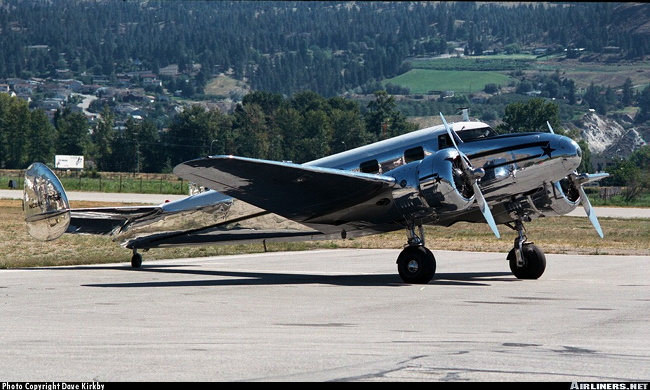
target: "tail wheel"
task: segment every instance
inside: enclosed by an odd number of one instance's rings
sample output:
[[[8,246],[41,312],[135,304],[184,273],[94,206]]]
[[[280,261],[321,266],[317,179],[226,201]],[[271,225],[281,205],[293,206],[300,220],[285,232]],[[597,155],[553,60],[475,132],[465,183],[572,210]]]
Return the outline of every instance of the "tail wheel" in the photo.
[[[131,264],[132,268],[140,268],[143,260],[142,255],[139,253],[135,252],[132,257],[131,260]]]
[[[538,279],[544,273],[546,266],[546,259],[542,250],[534,244],[524,244],[523,249],[523,253],[524,267],[517,267],[517,261],[514,247],[507,256],[512,273],[519,279]]]
[[[398,270],[400,276],[403,281],[407,283],[418,284],[426,284],[433,278],[436,268],[435,256],[424,246],[411,246],[404,249],[400,254],[397,260]]]

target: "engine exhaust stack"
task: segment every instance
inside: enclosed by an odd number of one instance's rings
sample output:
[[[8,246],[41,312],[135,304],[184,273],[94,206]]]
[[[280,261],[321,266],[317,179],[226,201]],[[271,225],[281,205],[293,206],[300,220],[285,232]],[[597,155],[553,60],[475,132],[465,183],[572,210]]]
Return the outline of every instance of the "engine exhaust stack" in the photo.
[[[34,163],[26,170],[23,198],[23,208],[25,215],[25,220],[29,234],[36,239],[43,241],[50,241],[58,238],[66,231],[70,223],[70,208],[66,193],[58,177],[45,165],[41,163]]]

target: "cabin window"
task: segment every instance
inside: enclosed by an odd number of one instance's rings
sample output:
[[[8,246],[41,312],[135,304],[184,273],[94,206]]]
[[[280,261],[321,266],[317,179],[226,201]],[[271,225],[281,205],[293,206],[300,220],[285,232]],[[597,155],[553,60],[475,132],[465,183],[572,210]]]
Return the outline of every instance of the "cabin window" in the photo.
[[[453,147],[453,145],[450,139],[448,134],[443,134],[438,137],[438,150],[441,150],[446,148]]]
[[[379,173],[379,165],[378,160],[374,159],[372,160],[366,161],[361,163],[360,166],[360,171],[366,173]]]
[[[425,156],[423,147],[419,146],[419,147],[412,148],[405,151],[404,154],[405,162],[407,163],[424,159],[424,155]]]

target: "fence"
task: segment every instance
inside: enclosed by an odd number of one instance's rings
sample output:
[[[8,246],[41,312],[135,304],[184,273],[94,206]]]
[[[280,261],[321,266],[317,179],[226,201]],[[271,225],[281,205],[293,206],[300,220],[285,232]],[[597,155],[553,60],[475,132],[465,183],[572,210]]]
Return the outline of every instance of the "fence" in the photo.
[[[102,173],[58,170],[54,170],[67,191],[88,191],[121,193],[178,194],[188,194],[190,183],[171,174],[126,173],[112,172],[100,172]],[[22,188],[24,184],[24,170],[0,170],[0,184],[6,185],[10,188]]]

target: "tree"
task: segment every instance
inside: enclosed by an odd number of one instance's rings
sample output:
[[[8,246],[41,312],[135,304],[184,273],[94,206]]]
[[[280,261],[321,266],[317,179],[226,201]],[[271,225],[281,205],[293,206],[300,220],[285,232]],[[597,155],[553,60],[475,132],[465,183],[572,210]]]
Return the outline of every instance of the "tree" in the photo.
[[[636,115],[635,120],[636,123],[641,123],[645,121],[650,120],[650,84],[640,92],[637,99],[640,110],[638,114]]]
[[[132,123],[136,145],[137,167],[137,171],[150,173],[159,171],[160,142],[159,132],[155,124],[150,120],[146,119],[144,120]]]
[[[626,188],[623,193],[624,200],[630,202],[635,199],[643,192],[647,192],[650,187],[650,146],[646,145],[631,154],[627,160],[621,161],[611,169],[608,170],[611,176],[606,179],[609,185],[625,186]]]
[[[634,92],[632,82],[630,78],[628,77],[622,86],[622,96],[621,101],[624,106],[629,106],[632,104],[632,100],[634,95]]]
[[[559,127],[559,108],[556,103],[548,102],[540,98],[534,98],[524,102],[517,102],[507,105],[504,110],[503,123],[499,124],[496,129],[502,133],[529,132],[533,132],[538,131],[547,132],[548,128],[546,122],[548,121],[555,130]]]
[[[595,110],[598,114],[602,115],[606,115],[607,111],[606,103],[604,95],[600,93],[603,92],[603,87],[595,86],[592,81],[590,85],[587,89],[583,98],[587,103],[589,107]]]
[[[45,162],[43,163],[53,162],[54,150],[54,144],[56,137],[56,132],[54,127],[50,122],[43,110],[32,110],[30,113],[27,158],[27,163],[38,162]]]
[[[302,121],[301,115],[297,109],[292,107],[281,107],[276,114],[276,124],[280,132],[279,136],[281,136],[283,148],[282,155],[285,160],[294,161],[299,160],[296,151],[297,144],[301,137]]]
[[[95,162],[99,170],[107,170],[110,165],[113,143],[115,138],[114,123],[114,113],[105,105],[95,127],[91,139],[94,145],[94,154]]]
[[[270,145],[267,132],[268,128],[263,110],[258,104],[253,103],[243,106],[239,104],[234,114],[235,116],[233,130],[235,137],[237,148],[237,155],[248,157],[267,159]]]
[[[303,132],[301,139],[297,142],[296,149],[296,162],[302,163],[322,157],[328,154],[330,150],[329,145],[332,138],[332,131],[328,117],[325,111],[321,110],[310,110],[303,115],[303,122],[302,126]]]
[[[575,83],[573,80],[567,79],[564,82],[564,84],[567,89],[567,99],[569,104],[572,105],[576,104],[577,100],[576,95],[576,88]]]
[[[90,143],[89,126],[86,117],[81,113],[72,113],[70,109],[66,109],[62,112],[55,113],[55,124],[58,134],[58,140],[56,146],[56,153],[66,155],[85,155]]]
[[[168,131],[163,137],[162,142],[168,157],[173,165],[192,159],[210,154],[235,153],[229,137],[230,123],[223,118],[223,114],[216,110],[207,110],[199,105],[194,105],[187,108],[173,119]],[[221,134],[222,129],[227,133]],[[218,141],[213,143],[214,139]]]
[[[330,149],[333,154],[364,145],[370,142],[372,137],[367,133],[364,123],[359,115],[358,110],[354,111],[334,109],[331,114],[332,139],[330,143]]]
[[[26,101],[4,94],[0,94],[0,166],[18,168],[22,168],[28,163],[27,159],[29,124],[30,113]]]
[[[389,95],[386,91],[381,90],[374,92],[375,99],[369,102],[367,106],[367,110],[364,115],[364,119],[367,131],[372,134],[378,139],[383,139],[388,138],[388,134],[387,130],[389,125],[389,119],[396,106],[395,100],[393,96]]]

